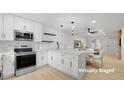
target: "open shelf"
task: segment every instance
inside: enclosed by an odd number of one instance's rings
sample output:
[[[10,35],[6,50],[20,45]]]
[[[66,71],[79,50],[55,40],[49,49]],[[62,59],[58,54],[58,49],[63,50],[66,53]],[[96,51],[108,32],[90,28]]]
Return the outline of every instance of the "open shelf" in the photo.
[[[56,36],[56,34],[46,33],[42,33],[45,35]]]
[[[42,40],[42,42],[51,43],[55,42],[53,41]]]

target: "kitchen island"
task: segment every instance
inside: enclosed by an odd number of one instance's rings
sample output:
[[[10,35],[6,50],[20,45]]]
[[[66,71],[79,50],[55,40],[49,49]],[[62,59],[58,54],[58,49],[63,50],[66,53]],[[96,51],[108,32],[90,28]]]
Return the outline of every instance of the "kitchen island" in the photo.
[[[74,50],[52,50],[48,51],[48,64],[53,67],[73,77],[76,79],[79,79],[84,76],[85,72],[81,72],[80,73],[81,69],[85,69],[86,67],[86,50],[80,50],[82,51]]]

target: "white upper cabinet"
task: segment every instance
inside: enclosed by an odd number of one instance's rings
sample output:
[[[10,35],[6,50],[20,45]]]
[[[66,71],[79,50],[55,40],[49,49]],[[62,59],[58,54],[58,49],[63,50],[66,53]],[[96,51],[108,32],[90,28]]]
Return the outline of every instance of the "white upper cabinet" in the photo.
[[[15,16],[14,21],[15,19],[14,25],[14,29],[18,30],[22,30],[23,32],[24,28],[24,19],[20,17]]]
[[[14,39],[14,32],[15,28],[17,30],[19,30],[23,32],[33,32],[34,34],[34,41],[37,42],[41,42],[42,38],[42,24],[41,24],[37,22],[35,22],[31,20],[26,19],[16,16],[9,14],[2,14],[1,12],[0,17],[0,40],[4,40],[13,41]]]
[[[6,14],[0,14],[0,40],[14,40],[13,28],[14,24],[14,17],[12,15]]]
[[[39,53],[38,51],[36,56],[37,58],[36,59],[37,67],[39,67],[47,64],[48,56],[48,55],[47,51],[39,51]]]
[[[15,24],[14,29],[23,31],[32,32],[33,32],[33,21],[19,17],[15,16],[15,20],[14,18],[15,22],[14,21]]]
[[[0,40],[4,39],[3,38],[3,14],[0,14]]]
[[[14,16],[13,15],[5,14],[4,15],[4,40],[12,40],[10,41],[14,40],[14,30],[13,32],[14,26]]]
[[[34,22],[34,41],[39,42],[41,42],[42,38],[42,25],[40,23]]]
[[[30,20],[25,19],[24,24],[24,30],[29,32],[33,32],[33,22]]]

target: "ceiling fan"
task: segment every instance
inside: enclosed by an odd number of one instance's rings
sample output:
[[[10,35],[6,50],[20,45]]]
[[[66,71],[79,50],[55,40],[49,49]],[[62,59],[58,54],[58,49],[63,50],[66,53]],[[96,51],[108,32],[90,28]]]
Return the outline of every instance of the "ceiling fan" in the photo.
[[[91,27],[93,28],[88,27],[87,32],[88,30],[88,35],[96,36],[99,35],[105,35],[104,31],[103,31],[102,27]]]
[[[99,31],[95,30],[92,30],[92,28],[88,28],[88,33],[93,34],[95,34]]]
[[[93,27],[89,26],[83,26],[82,29],[77,29],[77,32],[85,34],[91,36],[104,35],[105,35],[105,34],[102,27],[98,26],[91,26]]]
[[[88,29],[88,34],[91,35],[105,35],[105,34],[102,27],[98,26],[96,26],[96,20],[92,20],[90,25],[88,26],[87,31]]]

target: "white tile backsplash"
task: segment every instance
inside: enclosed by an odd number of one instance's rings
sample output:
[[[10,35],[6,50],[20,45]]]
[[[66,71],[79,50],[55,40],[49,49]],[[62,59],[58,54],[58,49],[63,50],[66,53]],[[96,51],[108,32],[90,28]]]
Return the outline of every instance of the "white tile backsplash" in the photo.
[[[0,42],[0,53],[5,52],[13,52],[13,47],[14,43],[13,42],[1,41]]]
[[[0,41],[0,53],[5,52],[14,52],[14,48],[19,46],[20,45],[27,45],[27,44],[31,46],[29,47],[33,47],[33,45],[36,45],[31,42],[19,41],[8,42],[10,41]]]

